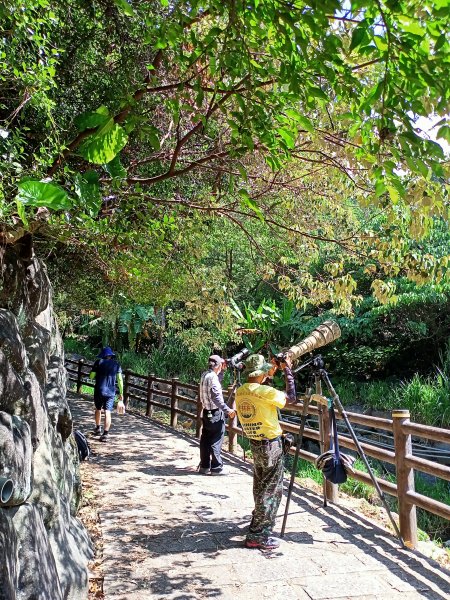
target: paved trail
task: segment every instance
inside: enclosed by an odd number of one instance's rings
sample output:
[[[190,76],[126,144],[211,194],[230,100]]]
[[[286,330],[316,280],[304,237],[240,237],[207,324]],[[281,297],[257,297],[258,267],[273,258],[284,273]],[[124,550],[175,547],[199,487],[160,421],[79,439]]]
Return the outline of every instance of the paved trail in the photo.
[[[210,598],[221,600],[296,600],[348,599],[373,600],[450,599],[450,573],[439,567],[434,561],[414,552],[400,550],[397,540],[362,516],[337,505],[322,508],[322,498],[300,487],[294,489],[285,540],[279,551],[269,554],[244,548],[243,542],[252,507],[252,480],[250,466],[233,456],[225,455],[230,475],[219,477],[197,475],[198,441],[149,420],[127,414],[123,417],[113,416],[113,434],[108,445],[92,441],[96,455],[93,460],[94,479],[97,483],[102,505],[100,512],[104,542],[105,600],[188,600]],[[92,426],[91,402],[84,400],[71,400],[76,427],[88,432]],[[281,504],[278,521],[278,530],[285,507]]]

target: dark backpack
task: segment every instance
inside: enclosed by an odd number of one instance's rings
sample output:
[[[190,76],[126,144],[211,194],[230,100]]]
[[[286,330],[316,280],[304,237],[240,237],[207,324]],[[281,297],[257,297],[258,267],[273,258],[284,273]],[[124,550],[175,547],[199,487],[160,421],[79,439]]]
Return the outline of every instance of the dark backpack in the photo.
[[[84,434],[78,430],[74,430],[74,436],[77,444],[78,452],[79,457],[80,461],[88,460],[90,456],[91,452],[90,446],[88,441]]]
[[[322,471],[325,478],[332,483],[337,484],[343,484],[347,479],[347,473],[344,462],[339,450],[337,426],[335,413],[332,406],[329,410],[329,414],[332,436],[330,446],[330,450],[320,455],[316,460],[316,466]],[[350,462],[350,467],[355,460],[345,456],[346,462]]]

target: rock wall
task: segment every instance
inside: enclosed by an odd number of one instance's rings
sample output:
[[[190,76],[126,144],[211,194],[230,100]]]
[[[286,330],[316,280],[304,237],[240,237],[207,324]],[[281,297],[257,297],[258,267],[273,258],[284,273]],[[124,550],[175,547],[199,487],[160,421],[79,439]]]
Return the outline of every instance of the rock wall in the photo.
[[[72,418],[66,399],[66,379],[63,348],[56,321],[52,309],[51,288],[44,265],[34,256],[31,236],[26,236],[14,244],[0,248],[0,476],[11,480],[15,483],[12,497],[0,503],[0,600],[85,600],[87,596],[87,562],[91,554],[89,538],[81,523],[75,516],[81,497],[78,457],[72,431]]]

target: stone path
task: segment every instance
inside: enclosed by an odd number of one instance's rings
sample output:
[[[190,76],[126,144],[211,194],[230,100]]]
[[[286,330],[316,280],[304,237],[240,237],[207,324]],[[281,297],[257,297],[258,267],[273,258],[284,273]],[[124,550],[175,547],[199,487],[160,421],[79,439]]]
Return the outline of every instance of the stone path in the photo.
[[[364,517],[338,505],[323,508],[321,497],[300,487],[294,488],[285,538],[279,552],[269,553],[243,548],[243,542],[252,507],[252,480],[249,465],[230,455],[224,454],[230,475],[221,477],[203,476],[195,473],[199,453],[197,441],[160,424],[128,414],[123,416],[113,415],[113,434],[108,445],[93,440],[92,445],[96,454],[93,459],[94,478],[100,491],[102,507],[100,513],[104,543],[105,600],[187,600],[209,598],[221,600],[257,599],[286,600],[357,599],[362,600],[419,599],[450,599],[450,574],[433,561],[416,552],[400,550],[397,540]],[[75,427],[87,432],[92,428],[91,402],[84,400],[72,400]],[[279,529],[285,507],[281,505],[278,521]]]

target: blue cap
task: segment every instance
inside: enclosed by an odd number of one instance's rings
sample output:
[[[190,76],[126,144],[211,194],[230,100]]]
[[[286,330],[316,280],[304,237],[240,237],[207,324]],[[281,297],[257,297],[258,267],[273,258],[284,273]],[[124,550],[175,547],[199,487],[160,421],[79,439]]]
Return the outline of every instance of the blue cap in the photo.
[[[107,346],[102,349],[97,358],[103,359],[111,356],[115,356],[115,354],[111,348]]]

